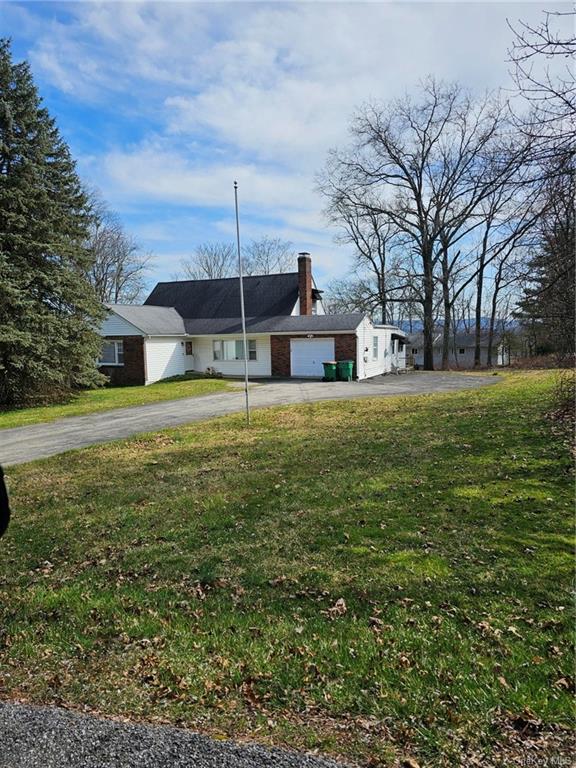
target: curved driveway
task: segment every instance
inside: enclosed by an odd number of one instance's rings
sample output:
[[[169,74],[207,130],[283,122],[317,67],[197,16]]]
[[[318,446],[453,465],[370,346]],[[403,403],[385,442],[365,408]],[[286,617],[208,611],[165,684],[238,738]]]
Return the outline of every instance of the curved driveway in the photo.
[[[214,740],[188,730],[165,726],[150,726],[107,720],[51,707],[32,706],[13,703],[0,703],[0,768],[345,768],[344,763],[279,749],[269,749],[253,744]]]
[[[240,391],[167,401],[100,412],[84,416],[70,417],[51,422],[0,430],[0,465],[19,464],[95,444],[128,437],[141,433],[162,429],[242,411],[244,407],[244,392]],[[343,399],[432,393],[474,388],[495,383],[499,380],[493,374],[471,376],[458,373],[428,372],[414,372],[397,376],[388,375],[362,381],[329,383],[297,380],[264,383],[251,389],[250,396],[252,406],[257,408],[335,399]]]

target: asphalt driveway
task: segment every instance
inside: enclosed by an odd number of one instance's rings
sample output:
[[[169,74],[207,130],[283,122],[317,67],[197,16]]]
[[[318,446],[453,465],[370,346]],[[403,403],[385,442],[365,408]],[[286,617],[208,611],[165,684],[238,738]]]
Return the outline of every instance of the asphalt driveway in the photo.
[[[268,749],[255,745],[213,740],[193,732],[172,727],[130,724],[83,715],[51,707],[30,706],[12,703],[0,703],[0,768],[339,768],[342,764],[294,752],[276,749]]]
[[[242,411],[244,407],[244,391],[233,392],[161,402],[62,419],[52,422],[0,430],[0,466],[19,464],[99,443],[125,438],[140,433],[153,431]],[[257,408],[328,400],[432,393],[474,388],[496,383],[499,379],[491,374],[472,376],[458,373],[430,372],[413,372],[397,376],[391,375],[378,377],[360,382],[283,381],[259,384],[250,391],[251,406]]]

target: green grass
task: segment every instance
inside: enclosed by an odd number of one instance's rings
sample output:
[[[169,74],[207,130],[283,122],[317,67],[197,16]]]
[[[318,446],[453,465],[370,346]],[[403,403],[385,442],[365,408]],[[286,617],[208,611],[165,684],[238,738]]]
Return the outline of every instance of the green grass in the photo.
[[[522,753],[514,725],[529,720],[541,741],[556,728],[554,753],[567,741],[572,715],[573,658],[571,605],[573,481],[567,448],[553,439],[544,412],[550,407],[552,378],[549,372],[509,374],[502,383],[472,391],[419,397],[320,403],[255,412],[251,430],[243,428],[241,415],[88,449],[9,470],[14,512],[13,523],[0,547],[0,697],[73,706],[140,719],[165,720],[219,736],[244,737],[344,756],[366,765],[389,765],[409,754],[426,766],[514,764],[506,749]]]
[[[63,417],[84,415],[119,408],[147,404],[162,401],[217,393],[231,389],[230,384],[224,380],[198,377],[181,376],[158,382],[148,386],[112,387],[83,391],[73,396],[71,400],[63,404],[0,411],[0,429],[53,421]]]

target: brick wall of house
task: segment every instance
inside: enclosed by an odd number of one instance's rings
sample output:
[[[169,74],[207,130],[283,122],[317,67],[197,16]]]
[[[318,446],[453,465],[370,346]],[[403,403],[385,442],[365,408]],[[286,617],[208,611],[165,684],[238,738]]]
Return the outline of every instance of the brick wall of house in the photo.
[[[290,337],[286,336],[278,336],[272,335],[270,339],[271,347],[271,368],[272,376],[288,377],[291,375],[290,366]]]
[[[298,261],[298,274],[299,296],[299,303],[300,315],[312,315],[312,307],[313,303],[312,292],[312,282],[311,259],[308,253],[303,252],[299,254]]]
[[[122,386],[145,385],[145,377],[144,338],[141,336],[123,336],[124,360],[124,366],[99,366],[100,372],[109,377],[110,383],[114,386]],[[116,337],[105,337],[112,339],[118,339],[117,335]]]
[[[290,340],[293,338],[308,338],[307,334],[296,334],[291,336],[277,335],[271,335],[271,368],[273,376],[291,377],[290,354]],[[335,334],[335,355],[336,361],[349,360],[354,360],[355,364],[354,369],[354,376],[356,376],[356,349],[357,339],[355,334]]]
[[[357,376],[356,366],[357,354],[357,339],[356,334],[337,334],[335,337],[335,353],[336,361],[349,360],[354,360],[353,378]]]

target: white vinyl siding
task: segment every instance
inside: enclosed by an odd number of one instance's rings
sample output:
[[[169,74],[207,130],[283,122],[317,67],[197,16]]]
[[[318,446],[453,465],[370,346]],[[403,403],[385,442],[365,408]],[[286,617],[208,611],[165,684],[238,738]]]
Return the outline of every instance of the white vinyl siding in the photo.
[[[315,303],[313,300],[313,304],[312,313],[314,315],[326,315],[322,299],[318,299]],[[298,298],[295,304],[291,313],[292,316],[300,316],[300,303]],[[315,311],[314,308],[314,303],[315,305]]]
[[[392,334],[399,332],[396,328],[389,326],[376,326],[366,317],[356,331],[357,339],[357,370],[359,379],[368,378],[391,372],[393,367],[404,368],[406,364],[406,345],[392,339]]]
[[[213,341],[222,341],[221,337],[214,336],[212,337],[194,337],[193,341],[194,355],[193,370],[203,372],[208,368],[214,368],[225,376],[244,376],[244,358],[237,360],[213,360]],[[248,336],[248,342],[255,341],[256,347],[256,360],[248,360],[248,366],[249,376],[258,377],[266,377],[271,376],[271,362],[270,335]],[[242,337],[231,337],[230,342],[242,341]]]
[[[102,323],[100,330],[100,335],[105,336],[140,336],[144,335],[139,329],[113,312],[111,311]]]
[[[322,299],[318,299],[317,301],[316,308],[316,315],[322,315],[322,316],[326,314],[325,311]]]
[[[406,342],[399,339],[393,339],[392,359],[391,360],[392,368],[403,369],[406,367]]]
[[[188,370],[192,370],[192,357],[185,355],[185,344],[183,339],[176,337],[155,337],[146,339],[145,346],[146,384],[173,376],[183,374]]]
[[[450,368],[470,369],[474,367],[474,346],[462,347],[458,346],[455,348],[452,342],[449,348],[449,364]],[[434,369],[440,370],[442,365],[442,351],[441,346],[437,345],[433,350]],[[509,364],[508,356],[503,362],[502,357],[499,353],[499,345],[493,346],[492,360],[495,365]],[[424,363],[423,347],[419,347],[417,353],[413,354],[415,365],[422,367]],[[487,361],[487,346],[481,346],[481,364],[485,365]],[[464,348],[464,352],[460,351]]]
[[[390,371],[391,357],[391,330],[384,328],[374,327],[370,320],[365,318],[357,330],[357,364],[358,378],[369,378]]]

